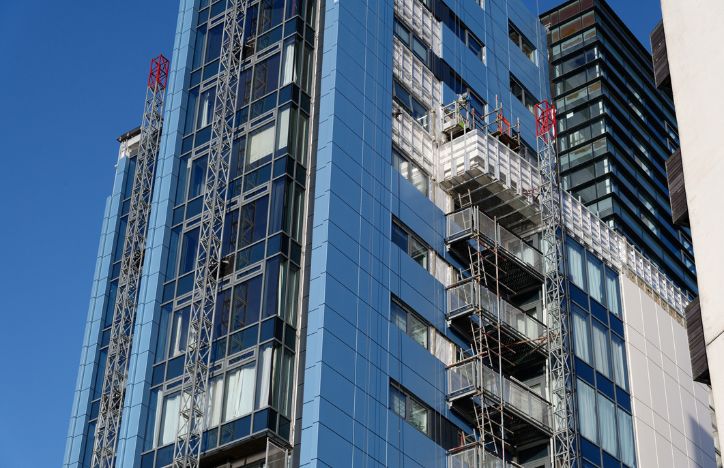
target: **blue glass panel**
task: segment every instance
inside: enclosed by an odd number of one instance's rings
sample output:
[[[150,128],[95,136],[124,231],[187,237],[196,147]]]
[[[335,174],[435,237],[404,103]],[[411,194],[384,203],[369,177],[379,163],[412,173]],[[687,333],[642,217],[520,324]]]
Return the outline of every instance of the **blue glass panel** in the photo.
[[[166,363],[154,366],[152,373],[151,385],[154,386],[163,382],[165,374],[165,364]]]
[[[272,165],[268,164],[252,172],[246,174],[244,181],[244,192],[248,192],[261,184],[270,180],[271,172],[271,166]]]
[[[243,269],[248,266],[258,262],[264,258],[265,246],[265,242],[260,242],[252,246],[239,252],[236,259],[236,266],[237,270]]]
[[[265,276],[265,297],[262,317],[269,317],[277,314],[278,306],[278,296],[280,261],[279,256],[267,261]]]
[[[577,303],[585,309],[588,310],[589,305],[588,304],[588,295],[581,289],[577,287],[572,283],[569,282],[569,292],[571,299]]]
[[[153,468],[154,466],[154,460],[155,452],[151,452],[146,454],[141,457],[141,461],[140,468]]]
[[[597,372],[596,374],[597,382],[597,386],[599,391],[604,394],[611,399],[615,399],[614,386],[613,382],[601,374]]]
[[[584,458],[598,466],[601,462],[601,452],[599,447],[581,436],[580,440],[581,446],[581,453]]]
[[[219,444],[222,445],[249,435],[251,426],[251,417],[250,415],[221,426],[220,433],[220,440]]]
[[[621,464],[617,459],[605,452],[603,452],[603,465],[601,465],[605,468],[620,468]]]
[[[237,330],[259,321],[259,317],[261,301],[261,296],[262,276],[258,275],[253,278],[235,286],[234,288],[231,318],[231,330]]]
[[[218,432],[218,428],[215,428],[204,432],[202,442],[202,446],[201,450],[204,452],[209,450],[215,448],[217,444]]]
[[[211,357],[212,361],[216,361],[224,358],[226,354],[226,338],[222,338],[214,341],[212,348]]]
[[[253,326],[245,329],[231,335],[229,339],[229,355],[231,355],[249,348],[257,344],[258,336],[258,325]]]
[[[631,412],[631,402],[629,394],[619,387],[617,385],[616,390],[616,397],[618,405],[629,412]]]
[[[615,316],[610,314],[609,313],[609,318],[611,330],[621,337],[624,337],[624,325],[622,321]]]
[[[594,369],[576,357],[575,362],[576,375],[584,380],[591,385],[595,386]]]
[[[591,299],[591,311],[592,315],[602,322],[605,327],[608,328],[608,312],[602,305],[595,301]]]
[[[268,408],[254,413],[254,433],[267,429],[274,429],[276,414],[274,410]]]
[[[166,302],[171,300],[174,296],[175,292],[175,281],[171,281],[164,286],[162,297],[162,302]]]
[[[168,361],[167,369],[167,373],[166,380],[171,380],[182,375],[183,371],[185,355],[182,355]]]
[[[194,274],[192,272],[188,274],[179,278],[178,282],[178,286],[176,295],[181,296],[192,291],[193,285],[193,280]]]
[[[171,444],[157,451],[157,455],[156,462],[155,466],[159,468],[164,467],[172,463],[174,446],[175,445]]]

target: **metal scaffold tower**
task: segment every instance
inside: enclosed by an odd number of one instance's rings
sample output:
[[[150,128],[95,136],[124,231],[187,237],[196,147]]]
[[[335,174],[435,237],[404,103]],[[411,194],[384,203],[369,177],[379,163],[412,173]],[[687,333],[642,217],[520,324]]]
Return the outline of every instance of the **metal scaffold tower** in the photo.
[[[162,113],[170,63],[162,54],[152,60],[148,78],[144,112],[141,125],[139,149],[136,159],[136,167],[130,199],[129,211],[112,322],[111,333],[103,382],[99,413],[95,433],[92,462],[94,468],[112,468],[115,464],[115,455],[124,402],[129,360],[146,242],[156,164],[162,127]]]
[[[542,242],[545,280],[544,293],[544,305],[549,325],[549,357],[551,378],[553,411],[553,463],[556,468],[567,468],[572,466],[574,438],[573,425],[573,393],[568,349],[570,340],[568,319],[562,309],[563,279],[561,272],[563,255],[562,246],[561,194],[559,184],[556,144],[556,110],[547,100],[535,105],[536,127],[539,151],[539,165],[541,176],[539,199],[542,227]]]
[[[223,22],[223,32],[218,75],[216,81],[216,92],[212,120],[212,132],[204,190],[203,205],[200,224],[200,234],[192,298],[190,319],[182,385],[179,420],[173,458],[173,468],[199,467],[210,363],[213,321],[222,255],[222,233],[225,217],[230,160],[233,138],[233,121],[237,97],[237,90],[242,61],[243,40],[243,28],[248,0],[229,0]]]

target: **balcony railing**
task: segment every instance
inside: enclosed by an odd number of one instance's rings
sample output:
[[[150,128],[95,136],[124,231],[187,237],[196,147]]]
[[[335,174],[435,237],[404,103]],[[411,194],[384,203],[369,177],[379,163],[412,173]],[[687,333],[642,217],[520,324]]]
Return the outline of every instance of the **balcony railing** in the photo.
[[[477,359],[471,359],[452,366],[448,369],[448,398],[455,399],[481,392],[504,403],[532,421],[547,429],[551,429],[551,406],[549,402],[533,391],[521,384],[508,379],[492,369],[485,366]]]
[[[456,212],[447,215],[447,224],[446,231],[447,241],[450,242],[474,235],[481,235],[492,242],[496,242],[507,252],[539,273],[543,272],[543,258],[540,252],[484,214],[477,207],[470,207],[463,210]]]
[[[503,461],[495,456],[486,452],[481,445],[476,444],[458,451],[451,452],[448,456],[448,468],[518,468],[520,465]]]
[[[497,320],[531,340],[536,340],[544,336],[547,330],[545,325],[502,299],[498,301],[495,294],[477,282],[472,280],[453,286],[447,290],[447,304],[448,318],[453,318],[476,310],[480,310],[491,319]]]

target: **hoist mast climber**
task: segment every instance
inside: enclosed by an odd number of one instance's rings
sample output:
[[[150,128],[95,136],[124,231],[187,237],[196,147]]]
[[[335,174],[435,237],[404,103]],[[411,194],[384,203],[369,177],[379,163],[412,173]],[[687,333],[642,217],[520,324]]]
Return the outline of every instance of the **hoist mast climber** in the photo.
[[[162,127],[162,113],[170,63],[162,54],[152,60],[147,85],[145,104],[140,133],[140,140],[130,200],[129,211],[114,309],[107,359],[104,374],[100,406],[93,447],[92,468],[110,468],[114,466],[121,418],[123,410],[128,369],[142,268],[147,234],[156,164]]]
[[[204,189],[203,205],[200,224],[200,233],[192,297],[187,346],[182,384],[179,420],[173,458],[173,468],[194,468],[199,467],[209,373],[212,337],[213,317],[218,287],[222,250],[221,241],[225,217],[230,158],[233,140],[233,122],[236,106],[238,84],[242,60],[243,38],[243,28],[248,0],[229,0],[223,22],[223,32],[218,74],[216,81],[216,94],[212,118],[212,131]]]
[[[568,353],[569,341],[569,327],[567,317],[562,308],[563,290],[563,277],[561,271],[563,266],[562,237],[561,195],[559,183],[556,147],[556,110],[547,100],[535,105],[536,130],[541,181],[539,192],[542,228],[542,242],[545,280],[544,289],[544,304],[549,326],[549,360],[551,379],[553,411],[553,463],[555,468],[569,468],[573,466],[573,448],[574,444],[573,419],[573,397],[570,364]]]

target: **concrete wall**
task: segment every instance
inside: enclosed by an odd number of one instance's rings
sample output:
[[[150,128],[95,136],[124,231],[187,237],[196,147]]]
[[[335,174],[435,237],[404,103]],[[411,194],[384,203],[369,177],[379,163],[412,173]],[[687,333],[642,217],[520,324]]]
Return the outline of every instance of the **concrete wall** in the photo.
[[[724,283],[724,246],[722,235],[724,228],[724,213],[721,186],[724,179],[724,155],[719,136],[724,124],[724,85],[724,50],[721,46],[721,26],[724,21],[724,3],[719,0],[697,0],[693,2],[674,0],[662,0],[662,7],[669,63],[680,136],[689,215],[696,258],[701,310],[713,391],[714,406],[717,410],[717,427],[724,427],[724,368],[719,359],[724,353],[724,299],[721,295],[721,288]]]
[[[643,468],[674,467],[679,468],[716,468],[709,402],[709,390],[707,386],[693,382],[692,378],[686,329],[632,280],[622,274],[621,285],[627,350],[638,467]]]

